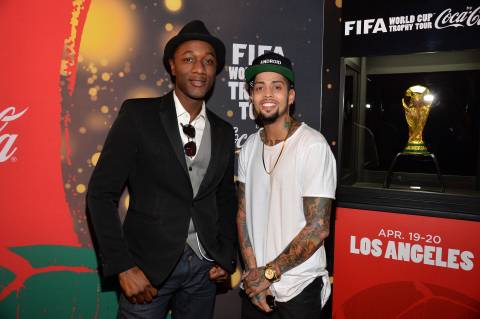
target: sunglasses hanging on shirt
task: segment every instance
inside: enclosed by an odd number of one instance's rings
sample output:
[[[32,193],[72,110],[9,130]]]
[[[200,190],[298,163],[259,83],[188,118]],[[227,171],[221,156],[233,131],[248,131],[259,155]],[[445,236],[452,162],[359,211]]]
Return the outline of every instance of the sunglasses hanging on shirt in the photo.
[[[189,139],[189,141],[184,145],[184,152],[187,156],[191,157],[195,156],[196,152],[196,144],[194,140],[196,134],[195,127],[190,124],[185,125],[181,124],[184,133]]]

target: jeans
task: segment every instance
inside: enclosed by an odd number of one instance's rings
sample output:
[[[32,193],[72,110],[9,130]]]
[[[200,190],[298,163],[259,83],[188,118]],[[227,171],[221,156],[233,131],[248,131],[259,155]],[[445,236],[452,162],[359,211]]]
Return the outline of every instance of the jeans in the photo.
[[[174,270],[167,279],[158,289],[158,296],[153,299],[150,303],[137,304],[131,304],[122,293],[119,302],[119,319],[164,319],[168,312],[170,300],[172,309],[172,318],[175,319],[211,319],[213,316],[213,310],[215,301],[216,285],[209,280],[209,271],[214,267],[214,263],[204,260],[200,260],[195,254],[192,249],[184,252],[181,257]]]
[[[286,302],[280,302],[276,301],[277,308],[275,311],[268,313],[268,314],[260,310],[252,304],[251,300],[244,291],[241,292],[242,296],[242,312],[241,319],[262,319],[266,318],[273,319],[321,319],[321,293],[323,286],[322,277],[317,277],[314,281],[307,286],[300,294]]]

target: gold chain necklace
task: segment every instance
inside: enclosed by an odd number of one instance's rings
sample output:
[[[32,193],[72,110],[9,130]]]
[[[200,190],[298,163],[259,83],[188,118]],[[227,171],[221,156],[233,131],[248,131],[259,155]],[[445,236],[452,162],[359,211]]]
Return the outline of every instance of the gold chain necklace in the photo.
[[[286,140],[288,137],[293,127],[293,120],[288,131],[284,141],[282,147],[281,151],[276,161],[274,166],[270,172],[267,171],[264,159],[264,149],[265,143],[261,143],[263,144],[262,153],[262,160],[264,168],[267,174],[271,174],[276,166],[283,151],[285,144]],[[267,141],[267,133],[265,129],[265,133],[266,139]]]

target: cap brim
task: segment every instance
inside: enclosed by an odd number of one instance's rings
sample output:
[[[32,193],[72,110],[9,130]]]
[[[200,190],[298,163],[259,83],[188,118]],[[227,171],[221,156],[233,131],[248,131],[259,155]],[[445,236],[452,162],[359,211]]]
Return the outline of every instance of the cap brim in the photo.
[[[294,75],[292,71],[282,66],[270,64],[260,64],[262,65],[257,65],[249,67],[245,72],[245,74],[246,82],[249,83],[255,75],[256,75],[263,72],[273,72],[278,73],[284,76],[290,81],[294,84]]]
[[[169,40],[165,47],[164,54],[165,63],[168,70],[171,74],[169,59],[173,59],[173,56],[178,46],[186,41],[197,40],[206,42],[212,45],[215,50],[216,57],[217,63],[217,72],[219,72],[223,67],[225,61],[225,57],[226,51],[225,46],[221,40],[215,37],[210,35],[194,34],[181,34],[183,35],[178,35]]]

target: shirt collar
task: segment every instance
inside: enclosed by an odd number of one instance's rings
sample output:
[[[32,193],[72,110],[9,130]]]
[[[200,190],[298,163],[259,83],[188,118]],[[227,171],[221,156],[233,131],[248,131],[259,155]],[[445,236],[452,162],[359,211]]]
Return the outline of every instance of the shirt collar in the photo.
[[[187,113],[183,106],[179,100],[174,89],[174,99],[176,111],[177,118]],[[203,117],[205,120],[206,116],[206,110],[205,101],[203,101],[201,110],[197,117],[198,118]]]

